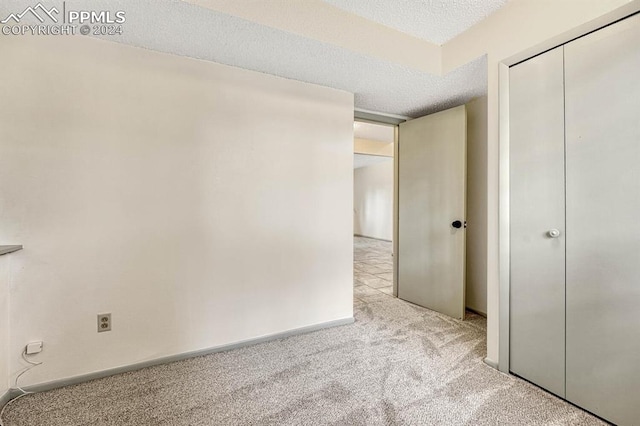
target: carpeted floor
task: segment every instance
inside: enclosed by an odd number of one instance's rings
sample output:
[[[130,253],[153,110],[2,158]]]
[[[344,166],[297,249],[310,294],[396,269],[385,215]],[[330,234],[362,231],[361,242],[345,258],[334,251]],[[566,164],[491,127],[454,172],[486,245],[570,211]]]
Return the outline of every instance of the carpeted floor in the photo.
[[[42,425],[331,425],[604,425],[598,419],[519,379],[500,373],[484,364],[486,328],[484,318],[473,314],[462,322],[404,302],[366,285],[354,287],[356,323],[235,350],[150,368],[25,397],[10,406],[5,415],[6,426]]]

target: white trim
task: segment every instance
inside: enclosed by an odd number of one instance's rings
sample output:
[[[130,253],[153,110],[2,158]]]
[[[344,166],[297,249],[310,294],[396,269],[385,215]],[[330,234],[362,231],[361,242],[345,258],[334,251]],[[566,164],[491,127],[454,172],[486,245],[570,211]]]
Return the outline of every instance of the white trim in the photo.
[[[510,185],[509,178],[510,172],[509,149],[509,68],[505,63],[499,63],[499,213],[499,294],[498,298],[499,312],[499,328],[498,332],[499,344],[499,362],[497,366],[501,372],[509,373],[509,361],[510,327],[509,323],[510,301],[510,215],[509,210],[510,202],[509,197]]]
[[[396,125],[394,131],[394,146],[393,191],[393,229],[392,244],[393,266],[393,295],[398,298],[398,249],[399,245],[398,241],[399,227],[399,125]]]
[[[23,245],[3,245],[1,246],[0,247],[0,255],[3,255],[15,252],[23,249]]]
[[[488,358],[484,358],[483,362],[489,366],[495,369],[498,369],[498,363]]]
[[[373,237],[360,234],[354,233],[354,237],[357,237],[371,239],[379,241],[390,242],[392,242],[392,240],[381,238]]]
[[[391,114],[368,110],[356,108],[354,110],[354,119],[357,121],[363,121],[375,123],[380,124],[392,125],[396,125],[402,122],[406,121],[411,120],[411,117],[404,116],[400,115]]]
[[[0,410],[12,399],[11,392],[12,391],[8,390],[2,395],[0,395]]]

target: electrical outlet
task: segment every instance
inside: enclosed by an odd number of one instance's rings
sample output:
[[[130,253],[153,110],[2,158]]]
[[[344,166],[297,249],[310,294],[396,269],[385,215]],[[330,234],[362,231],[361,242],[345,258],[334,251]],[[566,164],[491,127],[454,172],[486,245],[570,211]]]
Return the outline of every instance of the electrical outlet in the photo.
[[[98,314],[97,317],[97,324],[98,332],[102,332],[111,331],[111,313],[107,313],[103,314]]]
[[[41,352],[43,348],[43,343],[44,342],[41,341],[37,342],[33,342],[26,345],[25,351],[26,355],[29,355],[36,354]]]

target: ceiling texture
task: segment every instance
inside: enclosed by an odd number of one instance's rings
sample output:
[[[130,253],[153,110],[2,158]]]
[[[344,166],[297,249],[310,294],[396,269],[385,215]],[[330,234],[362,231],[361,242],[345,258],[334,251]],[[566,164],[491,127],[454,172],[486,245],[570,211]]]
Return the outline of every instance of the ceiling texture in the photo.
[[[322,0],[339,8],[383,25],[439,45],[443,44],[482,20],[506,4],[508,0],[366,0]]]
[[[478,22],[505,4],[507,0],[199,0],[66,0],[66,10],[124,10],[127,18],[122,35],[99,37],[107,40],[152,50],[210,61],[351,92],[355,94],[355,108],[410,117],[416,117],[462,104],[486,93],[487,77],[486,57],[480,57],[441,76],[440,45]],[[31,0],[0,1],[0,13],[2,17],[32,4]],[[61,0],[41,0],[44,5],[61,7]]]

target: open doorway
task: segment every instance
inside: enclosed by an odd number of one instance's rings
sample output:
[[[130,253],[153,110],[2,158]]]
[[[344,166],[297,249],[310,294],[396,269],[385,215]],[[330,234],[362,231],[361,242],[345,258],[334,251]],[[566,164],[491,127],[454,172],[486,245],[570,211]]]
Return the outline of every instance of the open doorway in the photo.
[[[370,297],[389,295],[462,319],[467,311],[486,315],[486,255],[487,251],[486,216],[486,97],[480,97],[460,107],[416,119],[399,120],[387,123],[366,119],[354,123],[354,275],[355,297],[366,291]],[[455,264],[442,260],[447,252],[439,242],[462,238],[467,241],[455,248]],[[449,312],[433,304],[437,297],[449,291],[449,286],[458,290],[442,306],[455,305],[455,312]],[[446,142],[455,134],[462,141],[461,150],[450,153],[453,142]],[[457,181],[459,187],[452,188],[452,169],[462,173]],[[429,219],[437,223],[424,236],[424,229]],[[430,189],[432,193],[423,204],[418,203]],[[426,293],[425,300],[417,300],[414,293]],[[461,208],[449,211],[452,203]],[[417,264],[418,274],[410,269]],[[443,279],[452,274],[454,279]],[[452,121],[450,115],[460,118]]]
[[[394,150],[396,126],[355,120],[354,125],[354,292],[354,298],[386,297],[394,295],[393,243],[394,225]]]

